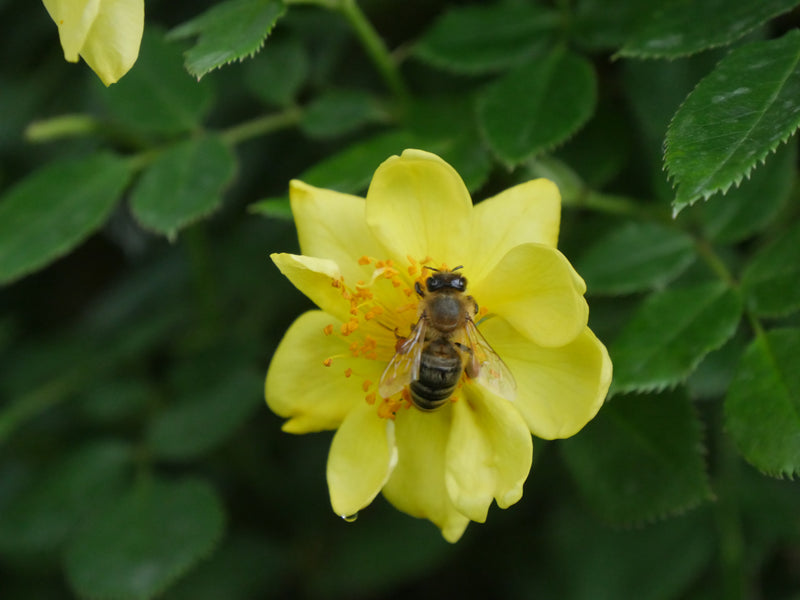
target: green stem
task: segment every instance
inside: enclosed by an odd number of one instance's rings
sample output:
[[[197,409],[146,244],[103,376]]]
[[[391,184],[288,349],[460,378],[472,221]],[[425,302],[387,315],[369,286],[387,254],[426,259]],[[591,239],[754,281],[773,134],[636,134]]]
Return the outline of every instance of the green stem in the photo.
[[[335,10],[341,13],[350,24],[364,49],[374,64],[387,86],[397,98],[403,101],[407,100],[409,96],[407,88],[386,45],[362,11],[355,0],[285,0],[287,4],[309,4],[321,6],[330,10]]]
[[[745,561],[744,540],[741,523],[740,511],[736,501],[737,496],[736,492],[739,488],[739,457],[731,445],[730,439],[725,435],[720,424],[717,428],[718,470],[716,481],[718,497],[713,509],[719,545],[719,566],[722,583],[721,587],[722,597],[726,600],[743,600],[746,596]]]
[[[406,100],[408,96],[407,89],[385,44],[372,25],[367,19],[355,0],[340,0],[339,9],[352,26],[368,55],[373,62],[389,88],[400,100]]]
[[[252,138],[268,134],[273,132],[291,127],[299,122],[302,115],[302,110],[297,107],[289,107],[284,111],[279,113],[266,115],[241,123],[226,130],[221,133],[221,137],[224,143],[231,145],[235,145]]]

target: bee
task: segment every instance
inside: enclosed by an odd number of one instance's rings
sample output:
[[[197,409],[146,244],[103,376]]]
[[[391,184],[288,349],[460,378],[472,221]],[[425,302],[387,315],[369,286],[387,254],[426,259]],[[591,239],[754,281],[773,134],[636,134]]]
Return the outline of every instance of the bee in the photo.
[[[508,368],[478,330],[474,320],[478,310],[477,302],[466,293],[467,279],[457,271],[461,266],[449,271],[424,267],[434,272],[425,282],[425,289],[418,281],[414,287],[420,298],[420,315],[408,338],[399,338],[395,354],[383,372],[379,385],[379,392],[385,399],[407,387],[414,405],[422,411],[432,411],[444,405],[454,392],[464,372],[469,379],[474,379],[502,397],[513,401],[516,387],[514,379]]]

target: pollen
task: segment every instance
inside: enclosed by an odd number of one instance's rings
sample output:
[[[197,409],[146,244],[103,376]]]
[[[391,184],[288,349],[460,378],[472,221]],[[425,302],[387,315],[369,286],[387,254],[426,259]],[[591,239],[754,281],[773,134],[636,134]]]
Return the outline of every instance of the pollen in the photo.
[[[376,394],[377,393],[373,392],[368,394],[365,397],[365,401],[370,405],[374,405],[376,401]]]
[[[323,329],[323,333],[327,336],[330,336],[333,332],[334,329],[333,324],[329,324]]]
[[[345,377],[348,378],[352,376],[352,372],[353,374],[352,368],[347,368],[344,372]]]
[[[362,382],[362,388],[364,392],[367,392],[372,385],[371,381],[367,379]]]
[[[333,361],[333,359],[331,358],[327,358],[322,361],[323,366],[330,367]]]
[[[364,266],[370,264],[371,260],[370,258],[364,255],[365,256],[361,256],[358,260],[358,264]]]

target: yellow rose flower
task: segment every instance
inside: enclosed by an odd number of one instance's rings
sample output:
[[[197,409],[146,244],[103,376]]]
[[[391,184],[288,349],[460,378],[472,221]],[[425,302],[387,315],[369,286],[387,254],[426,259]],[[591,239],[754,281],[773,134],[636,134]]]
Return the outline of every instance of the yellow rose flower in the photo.
[[[355,515],[381,492],[399,510],[434,522],[448,541],[458,541],[470,520],[484,522],[493,498],[502,509],[519,501],[532,461],[532,434],[545,439],[566,438],[578,432],[600,409],[610,383],[612,368],[606,349],[587,326],[588,308],[584,298],[585,284],[556,246],[560,220],[560,196],[553,182],[539,179],[520,184],[474,206],[458,173],[438,156],[418,150],[407,150],[379,165],[365,199],[292,181],[290,194],[302,255],[272,254],[272,259],[284,275],[320,308],[303,314],[290,327],[272,358],[265,385],[266,402],[275,413],[288,419],[282,429],[295,434],[336,428],[328,459],[327,477],[333,511],[344,517]],[[451,397],[440,408],[427,412],[418,409],[407,388],[385,399],[380,393],[382,375],[397,352],[407,352],[407,340],[422,317],[420,313],[433,274],[448,267],[466,278],[466,291],[481,309],[467,315],[507,367],[511,381],[498,383],[466,367]],[[456,343],[467,365],[471,359],[467,343]],[[429,341],[437,335],[428,323]]]
[[[144,0],[43,0],[45,7],[58,27],[60,39],[66,61],[77,62],[80,55],[106,86],[116,82],[132,67],[138,56],[144,25]]]

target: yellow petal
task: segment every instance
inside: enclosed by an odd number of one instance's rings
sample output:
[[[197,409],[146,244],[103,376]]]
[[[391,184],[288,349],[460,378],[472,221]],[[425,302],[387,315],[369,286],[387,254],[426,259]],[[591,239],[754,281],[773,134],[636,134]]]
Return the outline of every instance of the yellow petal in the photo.
[[[575,271],[564,256],[556,249],[540,244],[522,244],[509,251],[486,277],[471,286],[470,290],[476,301],[493,313],[502,317],[522,334],[539,345],[551,347],[564,345],[576,337],[586,326],[588,319],[588,306],[582,294],[584,290],[578,287]]]
[[[290,419],[284,425],[284,430],[293,433],[301,433],[337,428],[353,406],[366,403],[362,385],[365,380],[378,381],[384,365],[378,361],[352,358],[349,354],[347,342],[337,335],[326,335],[322,332],[328,324],[340,325],[335,318],[321,311],[310,311],[300,316],[291,326],[280,343],[273,357],[266,377],[265,390],[266,401],[271,410],[280,416]],[[323,361],[330,356],[336,356],[330,366],[324,366]],[[347,368],[353,369],[350,377],[344,376]]]
[[[511,369],[517,384],[516,406],[533,434],[544,439],[566,438],[575,434],[595,416],[602,405],[612,378],[612,366],[606,349],[587,326],[571,343],[559,348],[543,348],[526,339],[501,319],[490,319],[482,325],[481,330],[489,342]]]
[[[484,522],[493,497],[501,508],[505,508],[521,499],[523,485],[528,475],[532,462],[532,438],[525,422],[512,403],[484,391],[476,386],[464,386],[465,395],[453,404],[453,419],[446,457],[446,484],[449,496],[458,510],[473,521]]]
[[[133,66],[138,56],[144,25],[144,0],[101,0],[100,10],[90,29],[80,53],[86,62],[99,77],[106,86],[116,82]]]
[[[418,150],[405,150],[401,156],[393,156],[380,165],[373,178],[367,196],[367,223],[380,243],[388,249],[394,259],[405,261],[407,255],[419,260],[429,257],[438,263],[444,262],[451,268],[459,265],[464,259],[471,230],[471,217],[472,203],[468,192],[458,173],[447,163],[437,156]]]
[[[358,259],[363,256],[381,259],[386,252],[374,238],[366,223],[365,200],[359,197],[314,187],[296,180],[290,183],[290,194],[292,210],[297,228],[301,251],[305,256],[322,257],[333,260],[339,267],[347,282],[351,285],[372,271],[358,264]]]
[[[559,232],[561,199],[558,189],[554,183],[545,179],[535,179],[515,186],[477,204],[473,213],[473,230],[470,244],[474,246],[473,263],[468,266],[472,277],[479,280],[515,246],[525,243],[537,243],[556,248]]]
[[[42,0],[51,17],[58,27],[60,40],[66,61],[77,62],[79,54],[85,43],[93,24],[97,18],[101,7],[101,0]]]
[[[378,417],[375,407],[364,402],[353,409],[346,417],[334,436],[327,463],[327,478],[332,506],[335,513],[343,517],[352,516],[372,502],[387,481],[397,461],[397,451],[394,438],[394,421]]]
[[[395,421],[395,432],[398,451],[398,463],[383,490],[384,495],[396,508],[413,516],[428,519],[438,526],[446,540],[453,543],[460,538],[469,522],[468,518],[458,511],[449,498],[445,484],[445,458],[450,428],[452,408],[449,404],[433,413],[424,413],[414,408],[399,411]]]
[[[274,253],[270,257],[283,275],[287,277],[296,288],[314,302],[319,308],[343,321],[347,320],[349,315],[349,303],[343,298],[341,288],[334,287],[332,282],[340,279],[342,275],[337,264],[330,260],[285,253]]]

